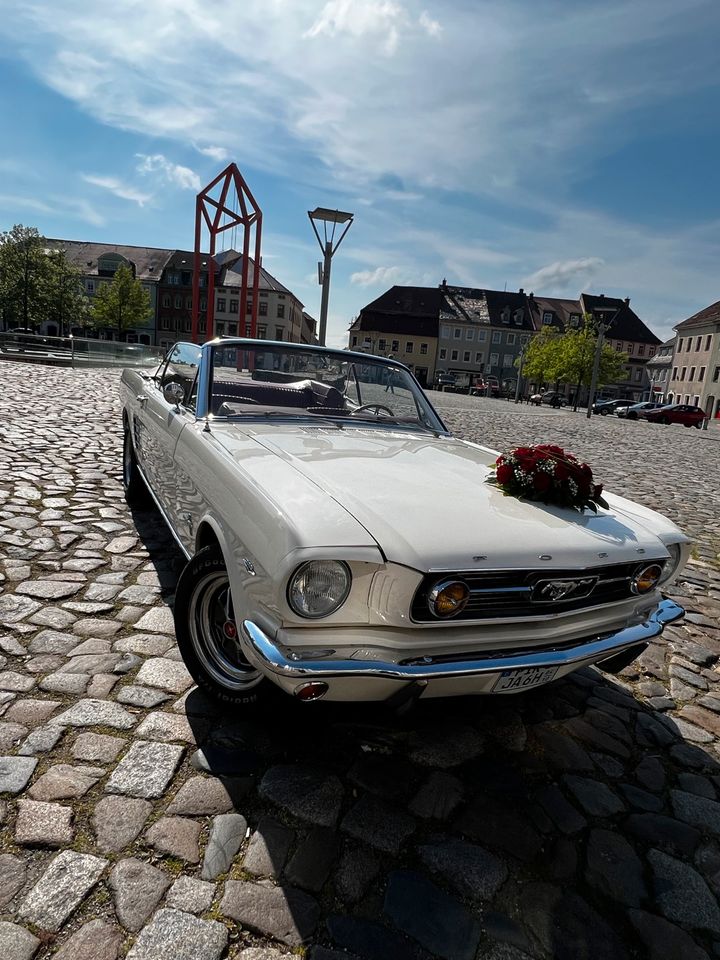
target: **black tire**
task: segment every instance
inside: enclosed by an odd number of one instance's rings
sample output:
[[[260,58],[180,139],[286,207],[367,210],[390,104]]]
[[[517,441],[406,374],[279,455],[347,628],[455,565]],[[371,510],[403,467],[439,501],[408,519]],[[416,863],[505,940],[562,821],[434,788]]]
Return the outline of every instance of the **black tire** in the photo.
[[[174,617],[177,642],[186,667],[202,691],[213,699],[222,703],[255,708],[279,692],[279,688],[252,667],[243,655],[237,638],[236,616],[232,608],[227,571],[221,548],[215,545],[203,548],[187,563],[178,581],[175,598]],[[228,624],[232,624],[235,630],[235,638],[227,634]]]
[[[702,421],[698,421],[695,425],[696,428],[698,429],[702,429]]]
[[[601,416],[606,416],[608,415],[608,411],[605,409],[601,409],[599,412]]]
[[[149,492],[144,480],[138,468],[131,432],[127,422],[124,427],[123,446],[123,463],[122,476],[125,499],[130,506],[146,506],[150,500]]]
[[[626,415],[628,420],[637,420],[638,418],[638,414],[636,413],[629,413]]]
[[[661,417],[659,422],[664,425],[669,425],[670,423],[670,419],[666,416],[662,416],[664,417]]]

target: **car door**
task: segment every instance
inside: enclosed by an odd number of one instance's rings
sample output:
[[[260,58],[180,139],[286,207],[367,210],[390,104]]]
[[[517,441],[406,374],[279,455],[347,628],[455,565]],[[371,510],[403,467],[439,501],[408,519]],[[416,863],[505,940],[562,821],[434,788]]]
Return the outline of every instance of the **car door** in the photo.
[[[197,381],[201,352],[199,345],[188,343],[178,343],[173,349],[154,380],[147,383],[141,403],[139,448],[142,466],[158,501],[176,530],[178,526],[177,507],[177,491],[180,480],[175,469],[174,453],[178,438],[185,426],[195,421],[195,406],[197,391]],[[165,388],[172,383],[180,383],[185,394],[178,403],[165,398]]]

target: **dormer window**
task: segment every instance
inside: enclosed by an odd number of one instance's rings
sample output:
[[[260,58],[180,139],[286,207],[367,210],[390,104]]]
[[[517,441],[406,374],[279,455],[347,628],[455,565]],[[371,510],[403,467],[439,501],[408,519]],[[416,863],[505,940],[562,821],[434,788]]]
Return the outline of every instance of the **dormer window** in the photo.
[[[553,317],[552,312],[548,311],[543,312],[542,321],[543,325],[551,325]]]
[[[580,314],[571,314],[569,318],[569,324],[571,328],[575,328],[579,327],[580,321]]]

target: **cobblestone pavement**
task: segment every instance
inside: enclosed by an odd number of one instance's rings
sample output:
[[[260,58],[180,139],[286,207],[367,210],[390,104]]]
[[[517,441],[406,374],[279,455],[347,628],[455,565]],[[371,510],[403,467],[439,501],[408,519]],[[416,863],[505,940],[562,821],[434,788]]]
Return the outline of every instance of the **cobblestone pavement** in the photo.
[[[304,707],[288,700],[269,715],[252,720],[219,711],[194,691],[174,645],[170,607],[182,558],[155,512],[129,512],[120,485],[120,422],[115,373],[0,366],[0,956],[4,960],[114,960],[125,955],[131,960],[268,960],[306,949],[311,959],[445,960],[625,960],[691,960],[720,955],[720,695],[718,435],[714,433],[595,418],[459,396],[434,397],[456,432],[503,449],[515,442],[556,441],[587,458],[608,486],[670,514],[698,539],[694,559],[672,594],[688,605],[689,615],[617,679],[588,670],[543,689],[513,698],[428,702],[401,719],[378,707]]]

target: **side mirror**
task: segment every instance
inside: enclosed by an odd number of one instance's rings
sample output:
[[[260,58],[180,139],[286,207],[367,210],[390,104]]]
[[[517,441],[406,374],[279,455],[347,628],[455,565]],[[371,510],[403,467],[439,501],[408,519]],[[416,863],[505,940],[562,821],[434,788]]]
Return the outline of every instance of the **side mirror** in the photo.
[[[180,404],[184,399],[185,395],[185,391],[181,384],[175,381],[172,381],[164,385],[163,392],[165,400],[169,403],[174,404],[178,409]]]

